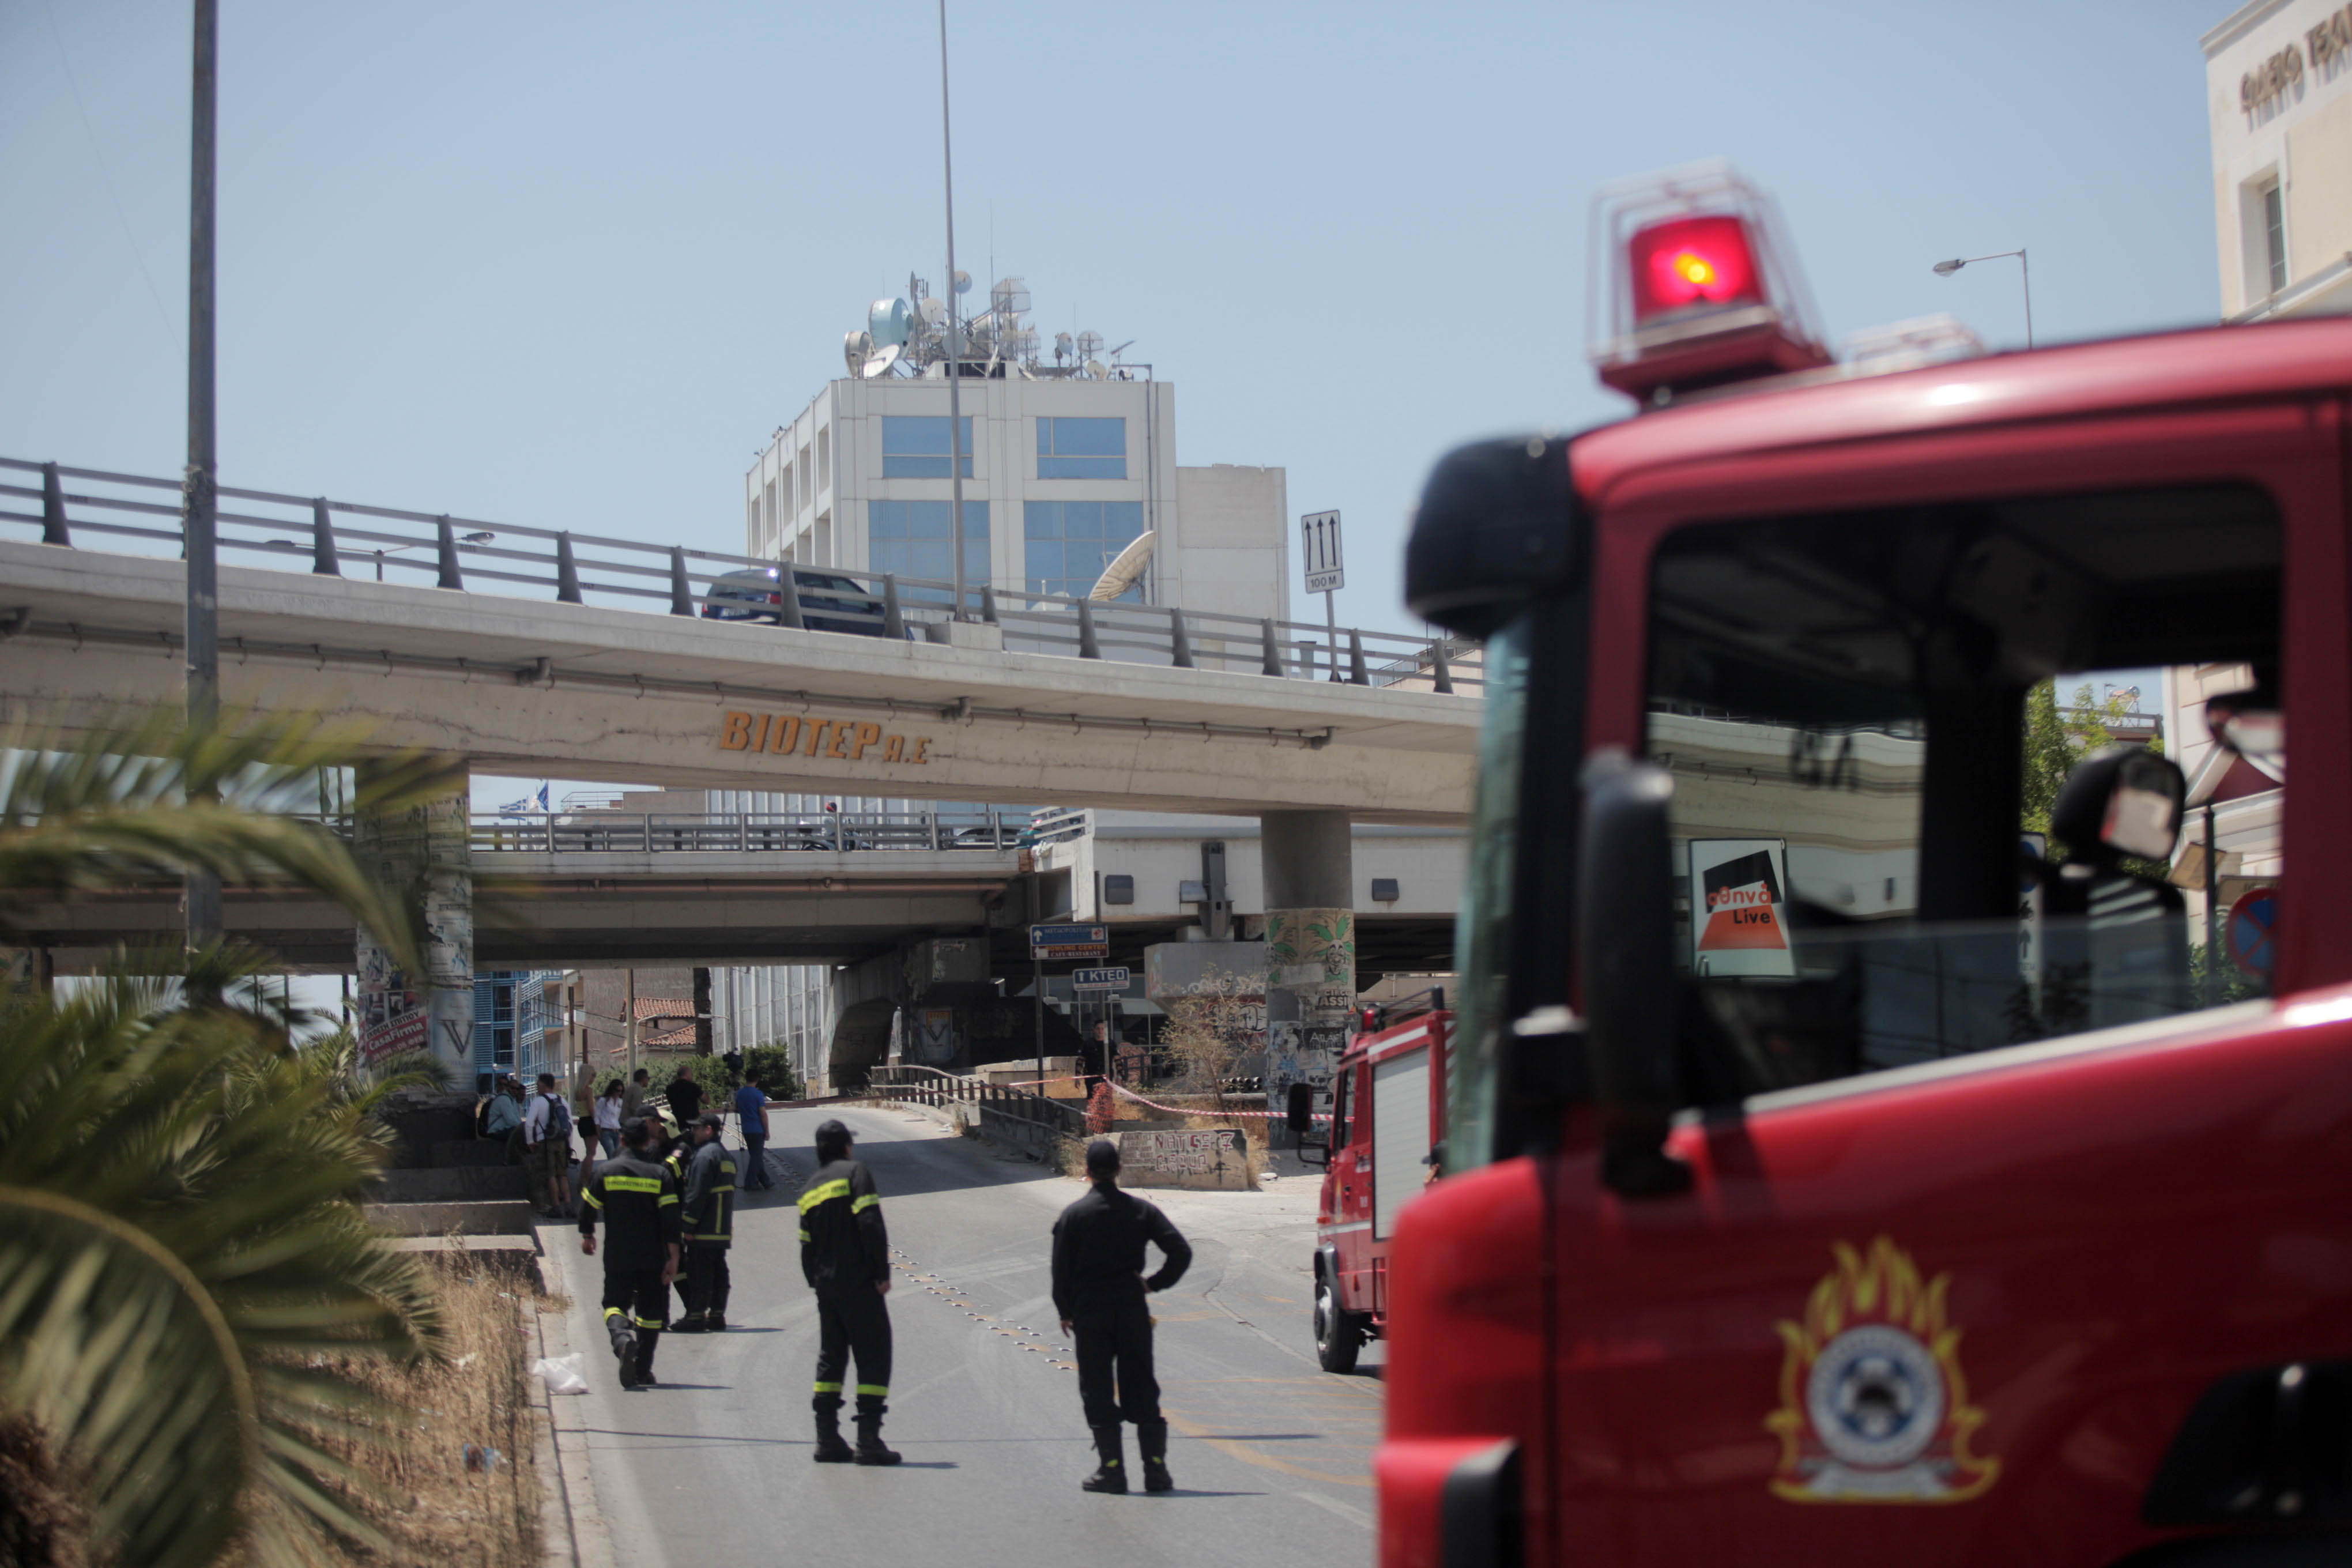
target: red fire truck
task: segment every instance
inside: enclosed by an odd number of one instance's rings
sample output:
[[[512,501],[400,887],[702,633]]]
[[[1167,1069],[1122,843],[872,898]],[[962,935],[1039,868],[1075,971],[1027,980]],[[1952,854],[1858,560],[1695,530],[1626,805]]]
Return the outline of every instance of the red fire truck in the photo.
[[[1328,1163],[1319,1195],[1312,1324],[1319,1363],[1328,1373],[1350,1373],[1364,1342],[1385,1335],[1389,1310],[1389,1255],[1398,1216],[1433,1177],[1444,1129],[1447,1058],[1453,1019],[1438,990],[1387,1006],[1367,1009],[1359,1032],[1337,1065],[1329,1124],[1318,1140],[1307,1084],[1293,1085],[1287,1118],[1303,1153]]]
[[[2352,884],[2352,320],[2308,320],[2148,336],[1861,374],[1820,352],[1764,203],[1723,177],[1661,183],[1606,213],[1601,374],[1646,411],[1607,428],[1466,447],[1433,472],[1407,548],[1413,611],[1484,642],[1486,700],[1454,1033],[1445,1177],[1402,1213],[1390,1250],[1386,1434],[1376,1460],[1385,1568],[1614,1563],[2204,1565],[2352,1563],[2352,923],[2337,896]],[[2173,695],[2164,747],[2092,750],[2049,799],[2028,794],[2026,703],[2040,681],[2082,671],[2142,671]],[[2200,911],[2200,859],[2265,877],[2263,947]],[[2019,848],[2032,812],[2047,811],[2042,853]],[[2289,715],[2303,782],[2284,782]]]

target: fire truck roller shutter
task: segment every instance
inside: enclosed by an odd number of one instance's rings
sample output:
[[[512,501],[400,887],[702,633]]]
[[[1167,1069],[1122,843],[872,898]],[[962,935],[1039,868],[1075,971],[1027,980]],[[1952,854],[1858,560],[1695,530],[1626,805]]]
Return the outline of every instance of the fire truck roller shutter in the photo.
[[[1431,1148],[1429,1094],[1429,1052],[1426,1042],[1372,1064],[1372,1112],[1374,1119],[1373,1237],[1382,1240],[1392,1235],[1401,1208],[1421,1191],[1426,1173],[1426,1159]]]

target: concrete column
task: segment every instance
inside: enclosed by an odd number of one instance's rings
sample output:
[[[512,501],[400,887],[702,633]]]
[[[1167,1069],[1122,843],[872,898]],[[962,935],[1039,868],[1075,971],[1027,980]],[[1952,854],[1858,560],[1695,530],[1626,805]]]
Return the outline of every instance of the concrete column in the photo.
[[[461,768],[436,795],[399,810],[360,813],[354,826],[354,852],[361,864],[422,917],[425,973],[405,974],[363,930],[357,942],[359,1036],[363,1058],[372,1062],[395,1053],[429,1050],[450,1071],[450,1091],[470,1098],[474,1086],[473,1044],[474,931],[469,844],[470,807],[467,773]]]
[[[1267,1050],[1266,1077],[1270,1110],[1281,1111],[1294,1082],[1310,1083],[1318,1110],[1330,1109],[1331,1083],[1356,995],[1356,933],[1353,903],[1351,822],[1345,812],[1278,812],[1261,815],[1261,849],[1265,913]]]

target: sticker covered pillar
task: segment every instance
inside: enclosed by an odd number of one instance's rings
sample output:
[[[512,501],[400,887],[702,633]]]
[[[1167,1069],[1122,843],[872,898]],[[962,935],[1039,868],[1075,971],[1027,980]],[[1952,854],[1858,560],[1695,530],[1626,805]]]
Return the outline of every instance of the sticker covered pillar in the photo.
[[[427,796],[394,808],[361,809],[353,824],[353,849],[361,865],[418,918],[425,973],[409,974],[362,929],[357,939],[357,1025],[362,1055],[370,1064],[402,1053],[428,1051],[448,1070],[452,1089],[470,1090],[475,1071],[473,1040],[474,930],[469,849],[470,811],[468,771],[460,766],[440,775]]]
[[[1329,1112],[1332,1080],[1356,996],[1356,948],[1350,820],[1344,811],[1268,812],[1261,816],[1266,972],[1266,1082],[1269,1108],[1279,1111],[1296,1082],[1311,1084],[1318,1113]]]

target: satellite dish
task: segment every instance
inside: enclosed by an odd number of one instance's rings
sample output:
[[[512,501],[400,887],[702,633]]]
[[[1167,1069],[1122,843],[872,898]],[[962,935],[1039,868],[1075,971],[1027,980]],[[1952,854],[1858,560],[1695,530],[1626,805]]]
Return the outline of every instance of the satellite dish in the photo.
[[[1000,315],[1010,316],[1029,311],[1032,308],[1032,296],[1024,279],[1018,277],[1009,277],[999,280],[992,286],[991,294],[992,309]]]
[[[1108,369],[1101,362],[1095,360],[1088,360],[1086,366],[1087,373],[1093,379],[1107,380],[1108,376]]]
[[[1091,602],[1110,603],[1138,582],[1150,563],[1157,531],[1148,530],[1129,543],[1105,570],[1087,595]]]
[[[1104,346],[1104,339],[1098,331],[1087,330],[1078,332],[1076,342],[1076,350],[1080,356],[1091,360],[1100,355]]]
[[[959,295],[968,293],[971,287],[971,279],[968,272],[959,269],[953,273],[952,283],[953,291]]]
[[[912,313],[905,300],[894,298],[874,301],[869,310],[869,330],[877,345],[903,345],[908,342],[913,321]]]
[[[934,330],[944,325],[947,318],[947,308],[943,302],[933,297],[925,296],[919,303],[917,310],[925,324]]]
[[[887,343],[866,362],[859,374],[863,379],[875,379],[887,375],[901,355],[903,349],[899,343]]]
[[[874,344],[871,333],[864,330],[854,330],[845,333],[843,348],[845,361],[852,374],[860,374],[865,363],[873,353]]]

